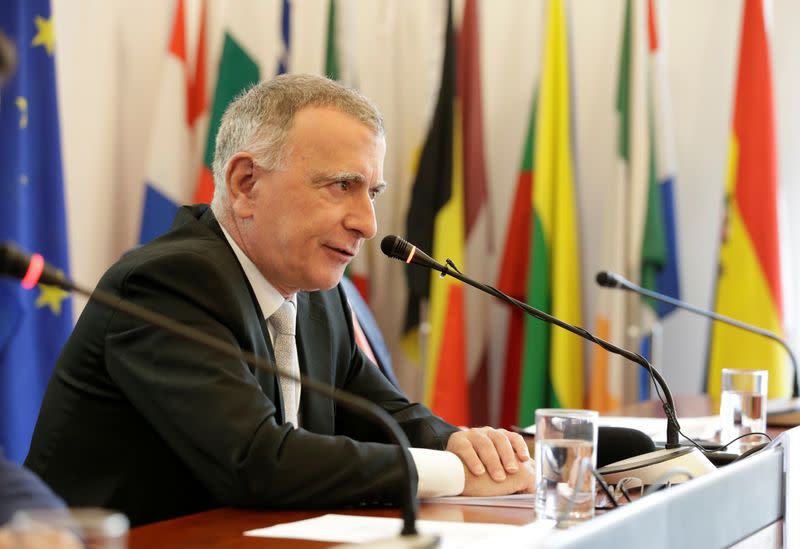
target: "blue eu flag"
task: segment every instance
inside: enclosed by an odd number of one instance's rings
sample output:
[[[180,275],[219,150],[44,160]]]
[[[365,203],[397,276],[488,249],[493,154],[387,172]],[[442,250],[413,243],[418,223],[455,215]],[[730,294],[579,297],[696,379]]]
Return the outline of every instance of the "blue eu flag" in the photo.
[[[0,92],[0,241],[12,240],[25,249],[41,253],[50,264],[67,272],[68,256],[55,73],[55,33],[49,0],[4,0],[0,16],[0,28],[15,45],[17,54],[17,69]],[[59,353],[72,327],[71,301],[66,293],[59,289],[40,285],[29,291],[21,288],[18,281],[0,277],[0,445],[8,458],[20,462],[26,456],[43,394]]]

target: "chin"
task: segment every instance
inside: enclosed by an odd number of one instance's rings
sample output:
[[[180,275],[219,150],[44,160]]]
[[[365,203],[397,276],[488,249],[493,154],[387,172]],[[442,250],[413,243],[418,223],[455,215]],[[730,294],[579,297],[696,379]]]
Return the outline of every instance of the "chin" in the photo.
[[[343,269],[341,272],[324,277],[317,280],[315,282],[312,286],[313,286],[313,290],[308,290],[311,291],[317,290],[322,291],[326,291],[332,289],[338,285],[344,274]]]

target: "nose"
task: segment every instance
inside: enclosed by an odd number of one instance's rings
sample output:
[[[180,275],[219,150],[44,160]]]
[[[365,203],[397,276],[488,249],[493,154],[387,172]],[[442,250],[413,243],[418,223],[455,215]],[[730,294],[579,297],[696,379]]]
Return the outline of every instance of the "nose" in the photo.
[[[366,239],[370,239],[374,237],[377,231],[377,223],[374,208],[374,204],[368,192],[357,193],[352,197],[344,222],[347,229],[358,233],[360,238]]]

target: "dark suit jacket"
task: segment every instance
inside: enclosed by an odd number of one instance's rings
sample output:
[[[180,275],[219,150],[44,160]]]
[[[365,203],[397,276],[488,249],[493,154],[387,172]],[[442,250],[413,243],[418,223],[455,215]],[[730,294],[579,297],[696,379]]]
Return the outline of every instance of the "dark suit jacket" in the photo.
[[[301,396],[301,430],[282,424],[279,386],[274,376],[98,304],[90,300],[62,352],[44,398],[26,464],[72,506],[97,505],[124,511],[135,525],[224,505],[286,507],[333,506],[399,502],[403,483],[398,447],[386,444],[380,429],[307,388]],[[182,207],[170,233],[124,256],[103,277],[97,287],[162,314],[265,358],[273,358],[267,326],[246,277],[211,212],[206,206]],[[367,398],[394,415],[414,446],[442,449],[456,428],[435,417],[423,405],[411,404],[357,349],[343,291],[338,287],[326,292],[298,293],[297,342],[302,373]]]

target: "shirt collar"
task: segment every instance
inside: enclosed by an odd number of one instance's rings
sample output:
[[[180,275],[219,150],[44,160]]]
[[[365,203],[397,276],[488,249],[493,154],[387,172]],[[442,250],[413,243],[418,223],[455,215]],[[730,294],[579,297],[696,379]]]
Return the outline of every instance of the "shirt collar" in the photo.
[[[232,238],[226,229],[220,224],[223,234],[230,245],[246,276],[254,292],[258,303],[265,318],[268,319],[276,312],[286,299],[273,287],[261,273],[256,266]],[[295,292],[288,300],[292,302],[295,306],[295,312],[297,305],[297,297]]]

